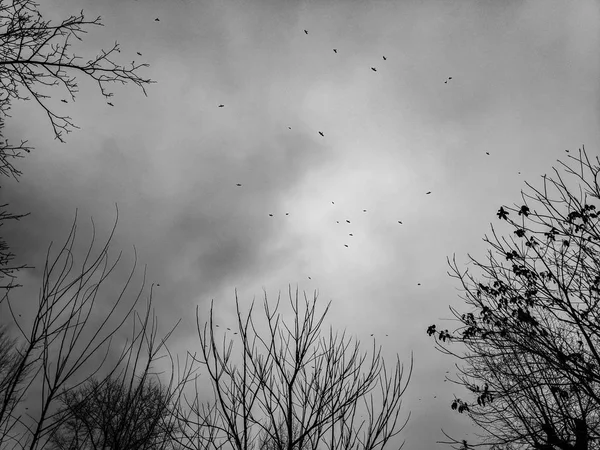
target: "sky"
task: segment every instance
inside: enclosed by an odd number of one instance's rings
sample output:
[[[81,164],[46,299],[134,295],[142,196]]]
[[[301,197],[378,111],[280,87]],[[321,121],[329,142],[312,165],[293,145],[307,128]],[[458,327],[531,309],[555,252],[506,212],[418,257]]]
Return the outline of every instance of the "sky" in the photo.
[[[64,242],[77,210],[79,242],[75,256],[83,257],[91,234],[91,216],[100,241],[107,237],[119,208],[119,220],[111,248],[124,256],[104,295],[109,298],[125,283],[136,251],[139,268],[147,264],[146,289],[154,282],[153,300],[163,332],[182,320],[168,347],[180,355],[198,346],[195,309],[204,323],[213,299],[218,323],[235,323],[235,289],[244,308],[255,298],[286,299],[289,285],[312,298],[316,291],[323,308],[331,300],[328,324],[359,339],[367,351],[375,338],[390,364],[397,354],[407,364],[414,353],[414,371],[400,414],[412,413],[402,437],[410,450],[441,448],[442,428],[459,438],[471,432],[467,419],[450,410],[451,399],[466,392],[442,380],[457,361],[438,352],[424,330],[432,323],[452,325],[448,306],[461,307],[458,282],[448,276],[447,258],[456,255],[458,266],[466,269],[467,253],[483,261],[486,248],[482,240],[500,205],[518,204],[526,181],[541,187],[541,176],[583,145],[593,157],[600,142],[600,5],[594,1],[444,1],[130,0],[47,0],[41,9],[52,20],[84,10],[88,17],[102,16],[104,27],[90,31],[76,48],[87,57],[119,40],[123,64],[133,59],[151,65],[140,73],[158,82],[147,88],[148,97],[133,86],[115,86],[111,108],[89,80],[79,79],[80,91],[75,102],[58,103],[66,95],[56,89],[56,110],[69,114],[80,128],[67,136],[64,145],[53,139],[50,123],[32,102],[15,103],[5,131],[12,140],[28,139],[35,150],[17,164],[23,175],[19,181],[4,180],[0,197],[16,211],[32,214],[2,231],[20,261],[37,267],[21,273],[19,280],[25,286],[13,295],[25,317],[35,306],[48,244]]]

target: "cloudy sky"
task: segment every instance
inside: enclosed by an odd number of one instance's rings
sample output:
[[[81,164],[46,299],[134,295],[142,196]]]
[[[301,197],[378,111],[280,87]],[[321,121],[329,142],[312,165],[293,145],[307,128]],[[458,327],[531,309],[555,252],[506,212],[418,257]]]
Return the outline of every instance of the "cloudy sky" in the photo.
[[[89,17],[101,15],[105,26],[89,33],[77,48],[86,56],[120,41],[122,64],[134,60],[151,64],[141,73],[157,81],[145,96],[133,86],[115,87],[111,108],[88,80],[82,79],[76,103],[56,103],[56,108],[73,117],[80,129],[68,135],[65,145],[53,140],[48,121],[32,102],[15,105],[6,132],[13,139],[26,138],[36,150],[19,163],[21,182],[3,181],[2,202],[9,202],[16,212],[32,212],[29,217],[2,230],[20,260],[38,267],[20,274],[24,288],[16,294],[24,311],[35,301],[49,241],[63,242],[78,208],[81,257],[91,236],[90,216],[94,218],[100,240],[109,233],[118,203],[119,221],[111,248],[124,251],[123,261],[111,282],[116,292],[131,268],[134,244],[140,265],[147,265],[147,282],[160,283],[153,295],[163,331],[183,319],[169,347],[181,355],[199,345],[194,325],[197,304],[203,321],[213,298],[219,323],[234,324],[234,289],[245,306],[255,297],[286,298],[289,285],[332,304],[328,322],[370,346],[373,334],[388,359],[397,353],[406,364],[414,351],[415,369],[403,408],[413,416],[403,436],[410,450],[434,449],[442,427],[460,436],[470,431],[466,421],[449,410],[450,399],[465,394],[442,380],[455,361],[436,352],[424,329],[450,316],[448,305],[461,306],[457,282],[449,277],[446,258],[456,254],[459,267],[466,267],[467,253],[481,258],[486,250],[482,240],[500,205],[518,203],[525,180],[537,186],[559,158],[583,145],[594,156],[600,143],[600,8],[596,1],[456,1],[118,0],[51,0],[43,6],[49,18],[63,17],[83,9]]]

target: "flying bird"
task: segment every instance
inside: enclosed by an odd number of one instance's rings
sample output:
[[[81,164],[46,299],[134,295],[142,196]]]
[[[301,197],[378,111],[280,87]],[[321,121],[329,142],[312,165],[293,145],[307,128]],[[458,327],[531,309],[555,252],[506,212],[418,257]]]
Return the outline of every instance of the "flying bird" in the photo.
[[[141,54],[139,51],[135,53],[137,53],[137,55],[142,56],[142,52]]]
[[[231,330],[228,326],[227,330]]]
[[[333,48],[335,49],[333,49],[334,53],[337,53],[337,49]]]
[[[335,204],[333,201],[330,203]]]
[[[426,195],[431,194],[431,191],[427,191],[429,192],[426,192]]]
[[[398,221],[399,224],[402,224],[402,221]]]
[[[159,18],[155,18],[155,21],[158,22],[161,20]]]
[[[339,224],[339,221],[337,221],[335,222]]]
[[[293,128],[289,127],[287,128],[290,130]]]
[[[270,217],[273,217],[273,214],[269,214]]]
[[[348,247],[347,243],[346,245],[345,243],[345,247]]]
[[[237,183],[236,186],[241,187],[242,185],[243,184]]]
[[[107,104],[113,107],[115,106],[110,102],[107,102]]]
[[[565,152],[569,153],[569,150],[566,149]]]
[[[324,133],[320,131],[318,133],[323,137],[324,137]]]
[[[422,285],[420,284],[422,283],[418,283],[418,286]]]
[[[313,280],[312,279],[309,275],[308,278],[309,280]]]
[[[489,156],[491,154],[489,152],[485,152],[487,153],[485,154]]]
[[[374,334],[372,334],[369,336],[374,336]]]
[[[308,31],[305,29],[304,31],[307,36],[308,32]]]
[[[216,325],[216,327],[219,327],[219,325]]]
[[[387,59],[384,55],[383,58],[384,61],[387,60]]]
[[[68,103],[67,100],[63,99],[61,99],[61,102],[66,103]]]
[[[348,220],[346,220],[347,223],[352,223]]]
[[[362,211],[366,213],[368,211],[365,209]]]
[[[224,104],[219,104],[218,107],[221,108],[225,106]]]
[[[286,216],[290,215],[288,214],[290,213],[286,213]]]
[[[376,72],[378,70],[374,67],[371,67],[371,70]]]
[[[349,236],[353,236],[353,234],[351,233],[349,233]]]

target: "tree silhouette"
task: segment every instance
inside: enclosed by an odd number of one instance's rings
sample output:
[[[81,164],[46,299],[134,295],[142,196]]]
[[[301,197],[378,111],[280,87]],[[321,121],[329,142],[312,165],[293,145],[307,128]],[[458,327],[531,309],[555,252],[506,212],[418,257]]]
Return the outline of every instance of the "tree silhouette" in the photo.
[[[91,319],[100,291],[119,261],[120,255],[114,263],[109,261],[108,250],[116,225],[97,256],[93,257],[95,233],[83,262],[78,268],[72,256],[76,233],[76,218],[70,233],[56,257],[52,260],[49,249],[43,274],[38,304],[28,333],[22,321],[18,319],[12,299],[8,294],[0,300],[0,305],[5,302],[14,323],[25,341],[20,348],[15,347],[0,334],[0,448],[28,448],[32,450],[44,447],[48,440],[65,421],[72,419],[77,410],[60,409],[57,404],[74,397],[70,393],[95,376],[103,366],[109,353],[112,339],[130,317],[137,318],[140,325],[137,331],[134,323],[131,342],[126,342],[113,367],[109,368],[105,380],[110,380],[125,360],[125,375],[117,380],[125,379],[129,368],[136,372],[138,363],[144,356],[142,350],[147,349],[147,363],[142,374],[147,377],[152,363],[170,335],[173,329],[157,345],[155,316],[151,324],[151,295],[147,305],[145,316],[140,317],[134,310],[142,293],[143,285],[129,308],[121,313],[118,309],[135,272],[134,265],[122,290],[118,292],[115,301],[108,304],[108,312],[101,316],[97,314]],[[32,387],[39,389],[35,396],[37,411],[23,412],[24,402]],[[106,354],[96,365],[95,359],[105,348]],[[9,353],[3,350],[10,347]],[[128,393],[134,390],[130,387]]]
[[[543,188],[539,190],[527,183],[532,193],[522,192],[523,205],[499,208],[498,217],[513,233],[501,239],[492,225],[493,240],[486,236],[484,240],[490,247],[487,263],[480,263],[469,255],[470,259],[481,272],[479,281],[467,271],[461,273],[453,257],[452,276],[461,281],[469,311],[462,314],[450,308],[460,325],[453,333],[430,326],[426,333],[435,337],[438,350],[462,359],[464,365],[458,368],[458,382],[474,395],[472,402],[456,398],[451,408],[467,415],[484,431],[478,444],[510,449],[517,448],[583,450],[600,448],[600,227],[598,221],[600,160],[590,161],[584,147],[578,157],[568,156],[577,163],[574,169],[559,160],[566,174],[575,177],[569,180],[555,168],[556,180],[543,175]],[[449,350],[450,343],[462,343],[466,349],[462,355]],[[463,449],[463,443],[451,438],[447,442]]]
[[[108,89],[111,84],[136,84],[146,95],[145,86],[154,82],[137,74],[140,69],[149,65],[132,62],[128,67],[120,64],[114,59],[121,50],[116,42],[109,50],[99,49],[96,54],[86,59],[70,50],[73,41],[81,41],[90,28],[102,25],[100,17],[88,21],[83,11],[76,15],[72,15],[56,23],[45,19],[38,9],[39,5],[31,0],[11,0],[0,3],[0,175],[11,177],[17,180],[21,173],[13,163],[17,158],[21,158],[32,149],[24,139],[18,144],[9,142],[5,137],[5,123],[14,100],[32,100],[44,111],[50,122],[55,138],[64,143],[64,134],[77,127],[70,116],[58,112],[50,94],[52,90],[60,90],[74,101],[78,92],[78,75],[94,80],[103,96],[108,100],[114,94]],[[0,289],[8,290],[18,286],[14,282],[16,271],[27,267],[11,265],[14,256],[5,240],[0,235]],[[27,214],[10,214],[6,209],[9,204],[0,204],[0,228],[6,220],[18,220]]]
[[[38,8],[38,4],[31,0],[14,0],[0,4],[0,80],[2,92],[0,99],[0,113],[7,117],[12,101],[17,100],[34,100],[45,112],[51,124],[56,138],[63,142],[63,133],[69,133],[73,128],[77,128],[69,116],[59,114],[52,109],[48,88],[60,87],[74,100],[78,91],[77,74],[95,81],[102,95],[107,99],[114,95],[109,90],[109,85],[116,83],[123,84],[134,83],[145,93],[145,86],[153,81],[138,76],[138,70],[148,65],[133,62],[128,66],[121,65],[113,60],[120,51],[119,44],[115,43],[109,50],[100,49],[97,54],[86,61],[71,51],[71,41],[82,40],[82,36],[92,27],[102,26],[100,17],[90,20],[86,18],[83,11],[76,15],[72,15],[57,23],[44,19]]]
[[[50,448],[58,450],[107,448],[132,450],[151,449],[155,450],[173,448],[171,439],[173,421],[169,409],[169,391],[149,377],[146,370],[135,386],[133,381],[135,377],[116,379],[110,377],[101,381],[92,378],[87,384],[76,391],[67,392],[60,398],[66,418],[52,435]]]
[[[178,442],[187,449],[217,450],[226,445],[236,450],[287,450],[316,449],[322,446],[331,450],[356,448],[366,450],[383,449],[392,437],[401,432],[408,420],[398,423],[401,401],[412,372],[412,357],[407,380],[398,358],[393,373],[389,373],[374,342],[371,357],[359,351],[360,345],[330,330],[327,337],[321,337],[320,330],[330,305],[321,316],[316,313],[316,295],[312,303],[305,298],[304,305],[299,304],[297,291],[294,299],[290,288],[291,320],[285,322],[279,309],[279,298],[274,309],[264,298],[265,325],[263,333],[259,332],[253,317],[253,303],[246,318],[242,315],[236,293],[236,307],[239,335],[239,366],[233,360],[232,353],[234,342],[223,339],[222,350],[218,346],[212,304],[209,321],[202,328],[197,314],[197,325],[200,342],[200,359],[193,357],[207,372],[214,391],[215,401],[202,403],[196,387],[196,396],[192,401],[184,396],[189,411],[184,415],[181,403],[177,411],[183,432]]]

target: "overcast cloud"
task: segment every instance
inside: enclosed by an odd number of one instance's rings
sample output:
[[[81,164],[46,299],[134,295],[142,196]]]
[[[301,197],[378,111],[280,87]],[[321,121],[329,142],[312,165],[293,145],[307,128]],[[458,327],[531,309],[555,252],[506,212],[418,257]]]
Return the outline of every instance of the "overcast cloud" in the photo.
[[[23,173],[19,183],[4,179],[0,196],[17,212],[32,212],[29,217],[2,230],[20,260],[38,267],[20,274],[25,287],[14,294],[23,312],[35,307],[48,243],[64,241],[78,207],[81,258],[91,235],[90,216],[94,218],[100,241],[107,237],[119,206],[119,221],[112,248],[125,258],[104,294],[107,298],[121,288],[132,265],[134,244],[140,265],[148,265],[147,282],[155,282],[154,300],[163,332],[184,318],[169,348],[181,354],[197,345],[194,310],[198,304],[203,322],[213,298],[220,322],[234,324],[234,288],[246,307],[254,297],[287,298],[288,284],[311,296],[316,289],[323,306],[331,299],[330,323],[371,346],[373,333],[389,359],[397,353],[406,364],[414,351],[415,369],[403,408],[413,416],[403,436],[410,450],[430,450],[442,436],[440,427],[458,434],[470,432],[467,422],[449,410],[450,399],[465,393],[442,380],[455,361],[436,352],[424,329],[450,315],[448,305],[461,306],[457,283],[447,275],[446,257],[456,253],[459,267],[465,267],[468,254],[484,257],[482,238],[500,205],[518,203],[525,179],[536,186],[559,158],[583,145],[594,156],[600,143],[600,9],[596,1],[337,1],[233,0],[129,1],[56,0],[44,2],[43,11],[56,19],[83,9],[89,17],[101,15],[105,26],[89,33],[78,47],[85,54],[120,41],[122,63],[134,59],[151,64],[142,74],[157,80],[145,96],[133,87],[116,87],[112,109],[89,82],[82,79],[76,103],[56,105],[82,128],[67,136],[66,145],[53,140],[49,123],[33,103],[16,104],[6,130],[12,139],[27,138],[36,150],[18,164]]]

